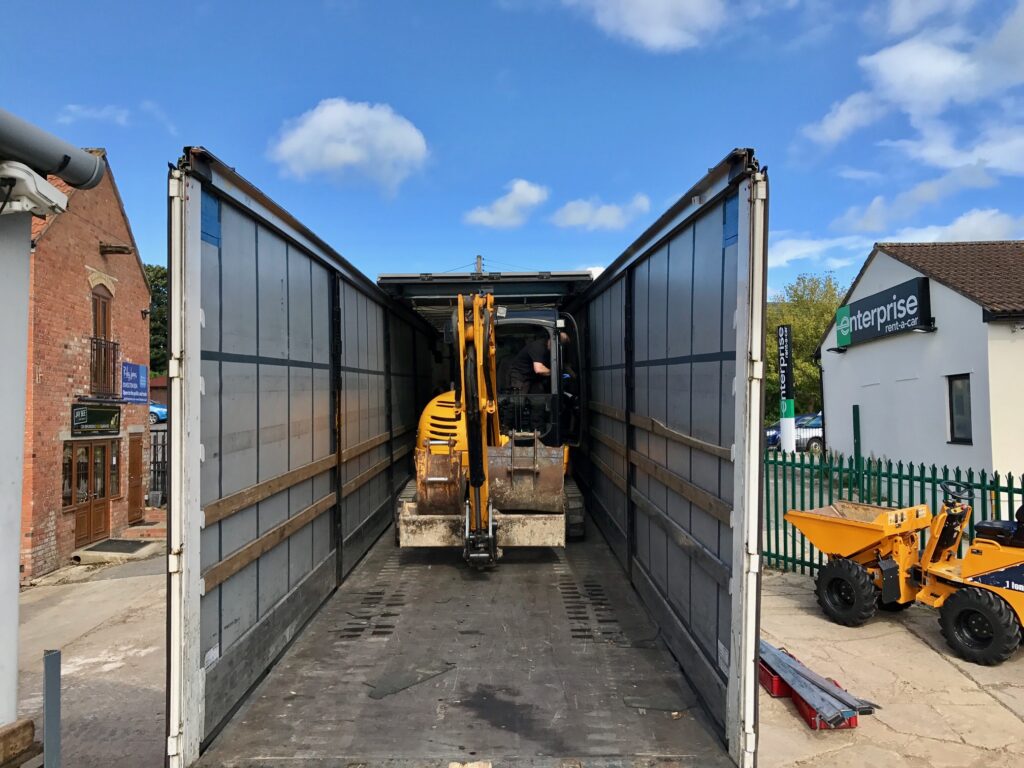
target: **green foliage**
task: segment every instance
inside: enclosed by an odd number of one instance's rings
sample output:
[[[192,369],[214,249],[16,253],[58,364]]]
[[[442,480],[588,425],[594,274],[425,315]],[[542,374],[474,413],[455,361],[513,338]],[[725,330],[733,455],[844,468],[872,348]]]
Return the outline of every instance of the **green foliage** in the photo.
[[[167,269],[164,265],[145,264],[144,267],[151,291],[150,320],[150,375],[155,376],[165,375],[167,371],[168,359],[168,274]]]
[[[767,307],[766,350],[767,361],[765,411],[766,424],[778,421],[780,391],[779,386],[777,328],[788,323],[792,328],[793,363],[795,387],[796,414],[816,412],[822,408],[820,385],[820,371],[814,358],[816,348],[846,292],[830,272],[823,275],[802,274],[784,288],[782,294],[771,298]]]

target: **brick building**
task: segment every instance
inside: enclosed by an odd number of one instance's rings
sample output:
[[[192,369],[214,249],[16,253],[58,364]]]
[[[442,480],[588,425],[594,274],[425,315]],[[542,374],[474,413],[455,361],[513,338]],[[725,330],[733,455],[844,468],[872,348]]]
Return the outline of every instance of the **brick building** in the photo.
[[[74,549],[119,534],[143,515],[148,469],[148,405],[126,403],[122,397],[122,363],[149,364],[149,288],[123,204],[108,164],[103,180],[93,189],[76,191],[53,176],[48,180],[69,196],[67,212],[33,220],[22,525],[21,568],[23,582],[66,564]],[[90,150],[105,158],[105,150]]]

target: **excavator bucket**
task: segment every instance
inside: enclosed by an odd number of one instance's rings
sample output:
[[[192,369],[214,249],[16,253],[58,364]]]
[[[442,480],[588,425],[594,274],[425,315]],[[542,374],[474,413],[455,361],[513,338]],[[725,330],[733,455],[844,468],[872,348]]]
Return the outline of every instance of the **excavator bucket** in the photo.
[[[466,481],[460,453],[449,446],[448,451],[435,453],[428,448],[418,448],[415,453],[416,471],[416,487],[419,513],[426,515],[462,515],[466,489]]]
[[[545,446],[533,433],[528,442],[515,435],[504,446],[488,448],[488,472],[491,498],[495,507],[502,511],[527,511],[560,513],[564,511],[564,481],[565,469],[563,448]]]

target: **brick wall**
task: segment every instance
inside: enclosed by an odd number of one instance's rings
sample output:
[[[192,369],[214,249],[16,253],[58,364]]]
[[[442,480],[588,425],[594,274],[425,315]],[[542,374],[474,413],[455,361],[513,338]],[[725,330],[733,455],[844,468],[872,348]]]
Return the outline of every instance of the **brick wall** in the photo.
[[[62,510],[62,456],[64,439],[69,436],[71,407],[80,395],[90,395],[90,339],[92,335],[92,287],[89,276],[95,271],[109,277],[112,285],[111,338],[120,344],[119,360],[149,365],[149,323],[141,314],[151,303],[145,279],[134,251],[134,243],[109,170],[96,188],[71,192],[67,211],[51,219],[35,243],[31,272],[30,327],[21,559],[23,581],[67,564],[75,543],[75,514]],[[128,503],[128,431],[133,428],[143,429],[143,485],[148,484],[149,448],[148,409],[146,405],[121,405],[120,498],[110,503],[110,536],[117,537],[127,525]],[[100,243],[132,247],[131,253],[101,254]]]

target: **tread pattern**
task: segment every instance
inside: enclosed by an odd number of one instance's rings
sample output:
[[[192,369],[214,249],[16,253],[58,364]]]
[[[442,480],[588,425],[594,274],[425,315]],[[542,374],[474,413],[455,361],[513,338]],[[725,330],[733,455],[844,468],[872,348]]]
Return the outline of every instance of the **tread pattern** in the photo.
[[[867,570],[859,564],[846,558],[832,558],[819,570],[816,585],[817,600],[824,613],[835,622],[847,626],[856,627],[864,624],[874,616],[877,606],[878,590]],[[838,610],[826,597],[826,590],[830,581],[840,579],[849,583],[854,592],[854,603],[848,609]]]
[[[959,590],[945,601],[939,613],[939,622],[942,634],[950,648],[960,657],[972,662],[988,666],[998,665],[1009,658],[1020,646],[1022,630],[1020,622],[1010,605],[998,595],[989,590],[976,587],[967,587]],[[965,646],[958,641],[955,630],[955,622],[958,614],[969,609],[982,613],[991,622],[994,631],[992,645],[982,649]]]

